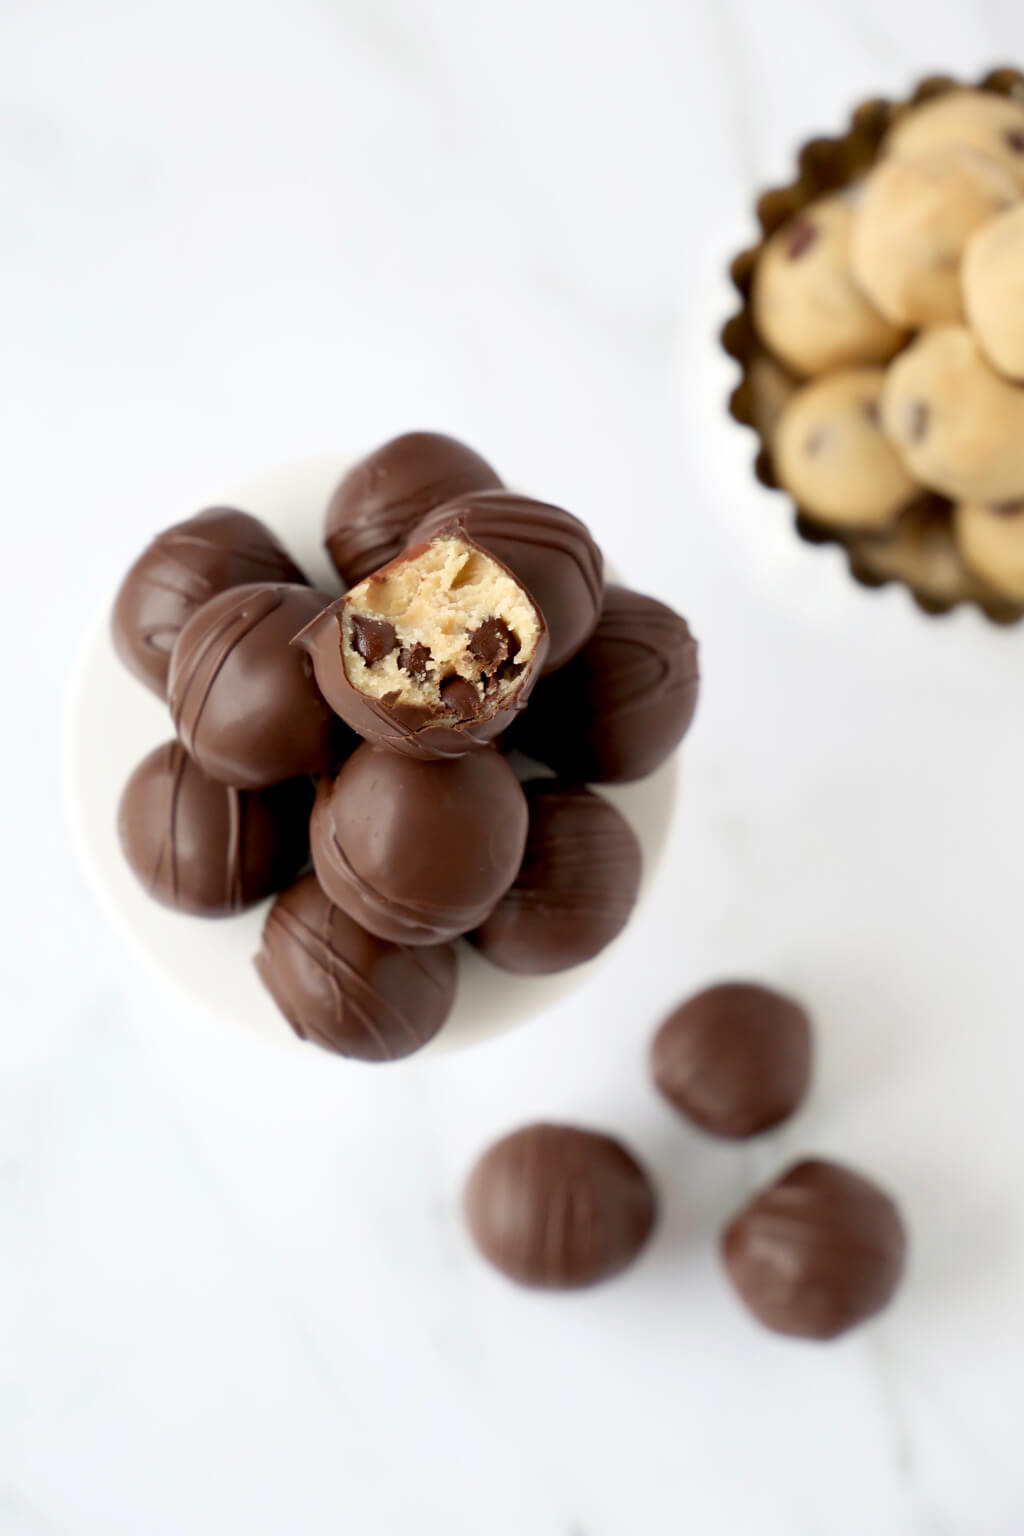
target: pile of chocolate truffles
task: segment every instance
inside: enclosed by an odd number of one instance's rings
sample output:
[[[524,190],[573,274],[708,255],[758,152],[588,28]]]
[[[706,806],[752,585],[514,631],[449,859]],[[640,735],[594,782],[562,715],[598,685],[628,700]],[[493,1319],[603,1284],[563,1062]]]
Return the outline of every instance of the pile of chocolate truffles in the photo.
[[[326,508],[325,542],[345,595],[314,589],[269,529],[244,511],[213,507],[157,536],[128,571],[114,603],[113,636],[118,655],[141,682],[166,699],[175,736],[138,765],[120,797],[119,833],[126,860],[147,892],[170,907],[203,917],[232,913],[275,893],[255,966],[266,989],[298,1035],[342,1055],[375,1062],[401,1059],[425,1045],[444,1025],[456,994],[460,937],[502,970],[534,975],[564,970],[594,957],[622,931],[636,902],[641,860],[636,836],[617,810],[587,784],[630,782],[654,772],[678,746],[692,721],[698,694],[697,646],[684,619],[654,598],[604,583],[602,555],[585,524],[564,509],[507,491],[480,455],[447,436],[414,432],[385,444],[343,477]]]
[[[848,139],[811,143],[801,159],[801,181],[765,196],[759,210],[770,237],[733,267],[748,306],[739,328],[726,328],[725,345],[745,362],[745,379],[733,401],[733,413],[757,427],[769,452],[764,472],[792,495],[808,532],[846,542],[854,571],[868,582],[902,575],[938,609],[969,595],[999,618],[1024,609],[1024,78],[1004,70],[976,90],[937,81],[905,109],[869,102],[857,113]],[[749,321],[755,341],[748,345],[739,333]]]

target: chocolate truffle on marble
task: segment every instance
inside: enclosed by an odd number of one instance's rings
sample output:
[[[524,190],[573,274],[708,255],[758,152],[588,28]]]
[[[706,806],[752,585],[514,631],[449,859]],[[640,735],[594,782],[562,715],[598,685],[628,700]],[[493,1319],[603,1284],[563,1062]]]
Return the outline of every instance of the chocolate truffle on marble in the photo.
[[[641,1253],[657,1218],[653,1188],[643,1168],[621,1143],[606,1135],[565,1125],[535,1124],[512,1133],[490,1147],[474,1167],[465,1192],[465,1213],[473,1239],[484,1257],[509,1278],[527,1287],[552,1290],[578,1290],[608,1279],[624,1270]]]
[[[309,857],[308,827],[314,789],[309,779],[293,779],[264,790],[236,790],[206,776],[175,740],[156,748],[135,769],[122,792],[118,812],[118,833],[124,855],[135,876],[154,899],[181,912],[212,918],[238,911],[276,891],[291,881]]]
[[[618,586],[609,586],[595,633],[579,655],[553,677],[542,679],[513,734],[515,746],[573,782],[631,782],[655,771],[682,741],[695,713],[699,686],[698,647],[684,619],[660,601]]]
[[[603,586],[603,556],[587,528],[578,518],[560,508],[503,490],[463,495],[436,508],[412,529],[411,540],[427,540],[456,519],[469,538],[503,563],[529,592],[544,616],[549,634],[549,649],[544,671],[550,672],[561,667],[580,650],[594,630],[600,610]]]
[[[456,988],[457,958],[453,944],[413,948],[388,942],[370,934],[330,901],[311,872],[279,895],[268,914],[255,966],[263,983],[296,1033],[339,1055],[369,1062],[388,1062],[408,1056],[426,1045],[437,1033],[450,1013]]]
[[[808,1159],[795,1165],[753,1199],[726,1228],[722,1238],[722,1255],[728,1275],[745,1304],[764,1326],[782,1334],[818,1340],[831,1340],[875,1315],[890,1302],[904,1271],[907,1237],[898,1207],[876,1184],[835,1162]]]
[[[321,780],[311,821],[311,850],[319,881],[330,899],[370,932],[400,944],[438,944],[479,926],[511,885],[521,862],[527,836],[527,802],[512,768],[494,748],[485,748],[448,761],[420,761],[363,743],[346,762],[334,781]]]
[[[616,808],[589,790],[551,780],[533,780],[525,786],[530,818],[525,854],[517,878],[481,927],[467,937],[491,963],[514,973],[538,975],[564,971],[596,956],[621,932],[633,911],[639,887],[642,857],[635,833]]]
[[[468,492],[501,487],[502,482],[489,464],[471,449],[451,437],[431,432],[411,432],[391,440],[359,462],[344,476],[332,495],[326,514],[326,545],[330,558],[348,587],[394,558],[403,548],[415,523],[435,506]]]
[[[259,788],[296,775],[327,772],[338,751],[336,719],[317,688],[310,659],[290,644],[291,638],[332,600],[328,595],[306,586],[253,583],[216,595],[189,619],[174,645],[169,678],[169,702],[175,729],[192,757],[209,776],[238,787]]]
[[[548,649],[544,620],[532,598],[507,568],[469,539],[458,525],[451,525],[426,543],[413,545],[323,611],[293,641],[311,656],[316,679],[327,701],[352,729],[374,744],[418,758],[458,757],[501,734],[525,705]]]
[[[213,507],[167,529],[155,537],[130,568],[119,589],[112,612],[112,634],[116,650],[124,665],[161,697],[165,697],[172,646],[185,623],[201,604],[228,588],[263,580],[304,584],[307,579],[269,529],[254,516],[231,508]]]
[[[723,983],[704,990],[677,1008],[660,1028],[653,1043],[652,1062],[655,1085],[672,1104],[702,1129],[726,1138],[745,1138],[773,1128],[791,1115],[804,1099],[810,1079],[812,1047],[810,1023],[804,1008],[791,999],[763,986],[746,983]]]

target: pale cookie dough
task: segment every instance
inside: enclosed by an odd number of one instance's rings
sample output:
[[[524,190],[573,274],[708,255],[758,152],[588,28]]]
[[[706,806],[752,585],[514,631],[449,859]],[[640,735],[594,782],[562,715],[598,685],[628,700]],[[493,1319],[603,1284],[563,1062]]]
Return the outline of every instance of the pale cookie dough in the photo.
[[[955,89],[911,109],[894,124],[882,146],[882,153],[903,156],[913,155],[954,144],[969,146],[997,160],[1014,174],[1024,189],[1024,102],[996,93],[969,89]]]
[[[854,283],[849,265],[854,203],[849,195],[835,195],[810,204],[774,234],[762,249],[754,275],[752,291],[753,319],[761,339],[775,355],[798,373],[813,375],[854,364],[887,361],[904,342],[903,332],[883,318]]]
[[[745,375],[750,401],[750,422],[763,440],[769,439],[783,409],[801,385],[801,381],[796,378],[768,353],[759,351],[746,366]]]
[[[780,416],[772,444],[777,478],[804,511],[831,525],[852,528],[877,528],[890,524],[919,489],[883,434],[879,422],[879,404],[885,379],[883,368],[848,369],[807,384],[795,394]]]
[[[946,326],[925,333],[889,366],[882,405],[883,428],[918,481],[955,500],[1010,501],[1024,495],[1024,389],[1007,382],[988,364],[971,332],[964,326]]]
[[[996,591],[1017,601],[1024,602],[1024,497],[1019,502],[990,506],[977,503],[962,503],[955,510],[954,519],[955,535],[965,563]]]
[[[986,355],[999,371],[1015,381],[1024,382],[1024,206],[1022,202],[978,230],[968,242],[962,270],[962,286],[967,317]]]
[[[983,597],[988,592],[967,568],[954,539],[951,507],[945,499],[924,495],[902,513],[891,529],[880,532],[857,533],[848,543],[849,565],[857,579],[873,587],[895,581],[905,584],[929,612],[944,612],[964,601]]]
[[[863,197],[854,217],[851,251],[853,274],[874,304],[895,324],[916,328],[956,321],[963,315],[960,275],[961,258],[968,239],[980,226],[1012,205],[1022,195],[1019,183],[1003,166],[972,148],[953,145],[910,158],[893,158],[880,162],[865,180]]]

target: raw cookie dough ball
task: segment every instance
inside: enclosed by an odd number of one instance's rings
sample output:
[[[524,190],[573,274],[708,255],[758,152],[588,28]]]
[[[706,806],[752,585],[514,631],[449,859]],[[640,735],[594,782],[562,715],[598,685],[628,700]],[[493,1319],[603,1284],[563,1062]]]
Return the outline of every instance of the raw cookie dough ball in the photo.
[[[905,157],[956,144],[969,146],[997,160],[1015,175],[1024,188],[1024,103],[995,92],[966,89],[955,89],[913,108],[897,121],[883,143],[882,154]]]
[[[854,283],[849,264],[854,203],[850,196],[837,195],[812,203],[782,227],[763,247],[753,278],[752,299],[754,321],[762,340],[776,355],[797,372],[812,375],[853,364],[885,361],[897,351],[904,339],[902,331],[883,318]]]
[[[893,323],[915,328],[957,321],[963,317],[960,268],[964,247],[976,229],[1012,205],[1020,197],[1020,185],[1001,164],[969,147],[952,145],[909,158],[893,158],[879,163],[865,181],[863,198],[854,218],[851,251],[853,274],[870,299]]]
[[[859,533],[847,545],[851,570],[858,580],[872,587],[895,581],[906,585],[929,612],[944,612],[959,603],[980,596],[979,584],[967,568],[954,539],[952,509],[950,502],[931,493],[922,493],[921,497],[902,512],[889,530]]]
[[[913,475],[923,484],[959,501],[1007,502],[1024,496],[1024,389],[1010,384],[989,366],[971,332],[965,326],[945,326],[927,332],[889,366],[882,404],[883,427]]]
[[[956,508],[954,525],[957,540],[965,563],[997,592],[1024,603],[1024,497],[1020,501],[993,505],[963,503]]]
[[[1000,372],[1015,380],[1024,382],[1024,205],[1023,201],[985,225],[974,234],[967,245],[962,272],[963,297],[968,319],[989,359]]]
[[[782,411],[801,385],[801,381],[796,378],[767,352],[760,349],[747,366],[745,375],[747,420],[755,429],[762,439],[769,440]]]
[[[879,406],[886,375],[882,368],[848,369],[806,385],[795,394],[780,416],[773,443],[776,472],[780,482],[802,509],[829,524],[850,528],[879,527],[890,524],[919,490],[881,430]]]

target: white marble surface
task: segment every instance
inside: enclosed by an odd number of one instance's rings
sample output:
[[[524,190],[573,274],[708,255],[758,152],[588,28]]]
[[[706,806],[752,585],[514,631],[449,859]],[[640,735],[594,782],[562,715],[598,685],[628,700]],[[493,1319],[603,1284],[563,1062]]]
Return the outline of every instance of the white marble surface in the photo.
[[[0,1531],[5,1536],[393,1536],[864,1536],[1019,1536],[1024,1527],[1024,1240],[1020,909],[1024,745],[1018,704],[1024,635],[922,620],[900,597],[849,592],[823,556],[794,545],[770,568],[736,540],[737,512],[773,518],[736,468],[749,445],[723,439],[722,481],[708,474],[702,411],[680,406],[721,383],[710,338],[716,275],[756,187],[784,172],[792,145],[858,98],[943,66],[972,70],[1024,54],[1016,0],[706,0],[520,0],[514,7],[459,0],[183,0],[162,9],[121,0],[7,0],[0,16],[0,511],[4,537],[5,746],[0,1024]],[[644,535],[661,540],[648,585],[689,613],[705,645],[706,690],[660,900],[595,986],[543,1019],[478,1051],[380,1072],[222,1038],[161,990],[104,925],[71,858],[58,798],[58,701],[96,597],[157,523],[189,510],[197,489],[263,463],[375,440],[417,424],[464,434],[517,479],[591,518],[616,563],[633,572]],[[597,1123],[625,1135],[657,1171],[665,1206],[659,1237],[629,1278],[580,1299],[543,1299],[513,1291],[474,1260],[457,1219],[457,1190],[474,1153],[501,1129],[544,1114]],[[712,1242],[718,1223],[754,1183],[803,1150],[851,1158],[899,1192],[914,1228],[914,1265],[899,1304],[877,1325],[831,1348],[799,1347],[757,1332],[719,1279]],[[779,1136],[739,1152],[690,1134],[656,1102],[645,1081],[645,1042],[664,1008],[703,980],[742,970],[800,990],[820,1019],[820,1069],[808,1109]]]

